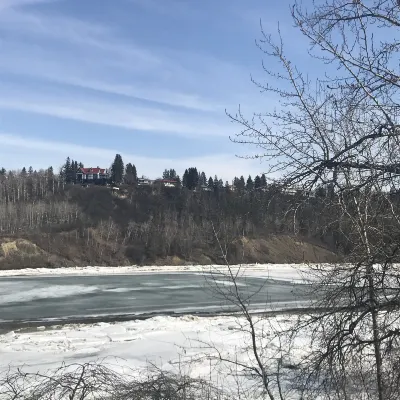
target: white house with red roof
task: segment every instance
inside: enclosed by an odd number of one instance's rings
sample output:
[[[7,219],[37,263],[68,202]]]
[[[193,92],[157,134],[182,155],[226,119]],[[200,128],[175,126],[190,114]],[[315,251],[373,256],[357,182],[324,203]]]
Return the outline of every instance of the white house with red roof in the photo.
[[[102,168],[98,167],[94,168],[90,167],[91,168],[83,168],[83,167],[78,170],[77,174],[77,180],[78,182],[87,183],[92,183],[105,182],[108,178],[108,173],[107,169]]]

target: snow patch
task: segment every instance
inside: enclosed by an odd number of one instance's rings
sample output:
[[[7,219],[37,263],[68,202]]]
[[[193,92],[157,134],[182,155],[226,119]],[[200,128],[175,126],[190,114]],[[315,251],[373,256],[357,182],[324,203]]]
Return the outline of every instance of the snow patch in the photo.
[[[304,282],[304,274],[309,268],[309,264],[244,264],[229,267],[222,265],[202,265],[180,266],[135,266],[103,267],[95,266],[68,268],[56,268],[50,269],[44,268],[12,270],[4,270],[0,271],[0,276],[4,277],[23,276],[55,276],[110,275],[133,275],[154,274],[161,273],[165,274],[170,273],[194,273],[198,274],[229,275],[231,273],[235,275],[288,281],[293,282]]]
[[[95,292],[101,289],[95,286],[75,285],[50,285],[45,287],[35,288],[23,291],[23,287],[20,291],[8,293],[0,295],[0,304],[15,303],[25,302],[40,299],[56,298],[69,297],[76,295],[86,294]]]
[[[136,287],[135,289],[129,288],[113,288],[109,289],[106,289],[102,291],[109,292],[120,293],[124,293],[134,291],[138,289]]]

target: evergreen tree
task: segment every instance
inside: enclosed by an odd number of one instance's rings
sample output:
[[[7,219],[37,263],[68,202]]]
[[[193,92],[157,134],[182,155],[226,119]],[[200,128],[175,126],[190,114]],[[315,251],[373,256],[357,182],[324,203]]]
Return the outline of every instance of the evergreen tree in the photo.
[[[262,174],[261,177],[261,187],[264,188],[265,188],[267,184],[266,179],[266,178],[265,174]]]
[[[200,185],[202,186],[206,186],[207,184],[207,178],[205,173],[203,172],[201,172],[199,180]]]
[[[66,161],[62,167],[61,166],[60,174],[65,182],[68,183],[75,183],[76,181],[76,174],[78,170],[78,165],[77,161],[71,160],[70,157],[67,157]],[[29,172],[30,176],[33,173],[31,167],[29,168]]]
[[[67,171],[69,171],[71,168],[71,162],[70,157],[67,157],[66,161],[64,166]]]
[[[131,163],[128,163],[126,166],[125,171],[124,182],[127,184],[131,185],[135,185],[137,182],[137,171],[135,165]]]
[[[224,187],[223,181],[224,180],[220,179],[218,181],[218,188],[221,189]]]
[[[6,171],[4,167],[3,166],[0,170],[0,175],[5,176],[6,175]]]
[[[243,175],[242,175],[239,180],[238,185],[238,189],[241,190],[241,191],[245,189],[245,181]]]
[[[214,187],[214,181],[210,175],[210,177],[208,181],[208,188],[213,189]]]
[[[240,181],[238,177],[235,177],[233,181],[233,185],[235,189],[235,190],[239,190],[240,186]]]
[[[172,180],[176,180],[177,176],[175,169],[165,169],[162,176],[164,180],[165,179]]]
[[[31,165],[28,170],[28,174],[31,175],[33,174],[33,169]]]
[[[118,184],[122,182],[123,181],[124,171],[124,164],[122,158],[120,154],[116,154],[114,161],[111,167],[111,181],[114,183]]]
[[[186,170],[183,178],[183,182],[184,186],[190,190],[191,190],[195,189],[198,185],[199,181],[199,175],[197,169],[197,168],[190,167],[192,168],[190,168]]]
[[[64,180],[66,183],[70,183],[71,180],[72,170],[70,157],[67,157],[66,161],[63,167],[63,176]]]
[[[188,184],[188,170],[186,169],[183,175],[182,183],[183,187],[187,188]]]
[[[252,179],[250,175],[249,176],[247,180],[246,186],[246,190],[250,191],[253,190],[254,186],[253,180]]]
[[[258,174],[255,178],[254,183],[254,188],[257,189],[261,188],[261,179],[259,175]]]
[[[219,181],[217,175],[214,176],[213,185],[214,189],[218,189],[219,185],[218,186]]]
[[[27,174],[26,168],[24,166],[21,171],[21,176],[25,177]]]

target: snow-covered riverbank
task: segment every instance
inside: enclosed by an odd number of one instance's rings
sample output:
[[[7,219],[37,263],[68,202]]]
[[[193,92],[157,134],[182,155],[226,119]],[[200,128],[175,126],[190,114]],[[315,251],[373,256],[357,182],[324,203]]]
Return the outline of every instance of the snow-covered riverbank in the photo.
[[[96,275],[115,275],[138,274],[169,273],[218,273],[227,274],[229,271],[227,266],[221,265],[192,265],[188,266],[136,266],[104,267],[94,266],[70,268],[63,268],[49,269],[45,268],[10,270],[0,270],[0,277],[25,276],[57,276]],[[235,265],[230,267],[231,271],[235,274],[239,273],[239,275],[291,281],[303,281],[302,272],[308,269],[308,264],[246,264],[244,265]]]
[[[60,366],[63,362],[67,364],[88,362],[106,358],[106,362],[115,366],[116,369],[125,368],[144,368],[151,362],[162,368],[172,369],[177,367],[177,363],[186,360],[198,360],[190,364],[191,374],[201,375],[209,369],[209,358],[201,358],[205,354],[217,355],[216,349],[227,357],[233,354],[246,362],[251,362],[251,355],[244,349],[250,341],[249,335],[240,328],[244,320],[234,317],[209,317],[205,318],[193,316],[170,317],[162,316],[139,321],[56,326],[45,329],[39,328],[24,331],[10,332],[0,336],[1,367],[21,367],[30,372],[43,372]],[[293,317],[286,315],[280,315],[268,319],[257,325],[264,333],[285,327],[293,321]],[[304,346],[299,345],[296,351],[300,354],[304,351]],[[270,351],[276,351],[276,343],[270,343]],[[212,348],[206,348],[208,344]]]

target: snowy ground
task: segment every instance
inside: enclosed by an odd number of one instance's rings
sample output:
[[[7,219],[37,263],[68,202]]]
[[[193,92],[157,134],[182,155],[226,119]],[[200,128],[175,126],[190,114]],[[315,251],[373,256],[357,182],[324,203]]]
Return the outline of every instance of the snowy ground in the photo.
[[[105,362],[118,371],[124,371],[128,368],[145,369],[149,362],[167,370],[186,372],[193,376],[210,377],[226,380],[229,364],[211,367],[210,356],[214,357],[220,354],[227,358],[233,358],[246,363],[254,363],[254,357],[247,347],[251,342],[249,334],[243,331],[244,320],[233,316],[205,317],[190,316],[172,317],[160,316],[145,320],[111,323],[81,324],[26,329],[0,335],[0,373],[11,367],[21,367],[28,372],[44,372],[57,368],[62,364],[91,362],[105,358]],[[6,277],[19,276],[53,276],[112,275],[173,273],[228,273],[227,266],[212,266],[116,267],[97,267],[0,271],[0,276]],[[307,270],[307,265],[282,264],[232,266],[232,273],[244,276],[282,280],[298,283],[304,281],[303,272]],[[268,343],[268,352],[263,354],[267,359],[276,353],[278,343],[273,339],[274,331],[287,328],[294,320],[295,316],[280,315],[263,320],[256,326]],[[297,342],[292,356],[299,357],[307,350],[307,338],[303,337]]]
[[[95,266],[68,268],[60,268],[50,269],[44,268],[12,270],[0,270],[0,277],[25,276],[41,276],[55,275],[59,276],[70,275],[107,275],[146,274],[175,272],[189,273],[187,272],[200,273],[219,272],[225,274],[229,272],[228,268],[223,265],[193,265],[189,266],[132,266],[110,267],[101,267]],[[238,271],[245,276],[262,277],[273,279],[284,280],[298,282],[303,280],[302,273],[308,269],[308,264],[244,264],[229,267],[235,275]]]
[[[118,323],[101,323],[86,325],[70,325],[62,327],[43,328],[22,332],[11,332],[0,336],[0,351],[1,367],[22,367],[25,372],[45,372],[59,367],[63,362],[67,364],[89,362],[106,358],[105,362],[121,373],[132,368],[136,370],[146,369],[149,362],[167,370],[186,372],[195,377],[210,377],[210,356],[217,356],[217,349],[223,357],[235,359],[248,363],[254,363],[253,357],[246,347],[250,342],[250,336],[241,329],[244,320],[236,317],[220,317],[206,318],[186,316],[176,318],[163,316],[141,321],[134,321]],[[262,354],[272,358],[278,343],[271,340],[275,329],[282,330],[294,321],[294,317],[281,315],[264,320],[256,325],[268,342],[269,354]],[[212,366],[213,380],[229,375],[228,364]],[[299,358],[305,351],[304,339],[299,342],[293,354]]]

